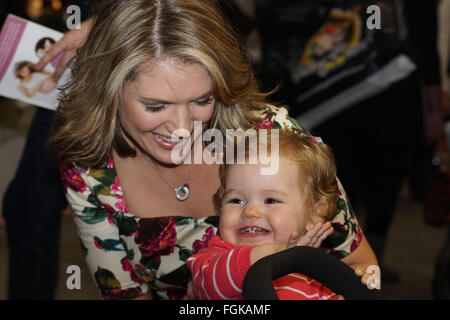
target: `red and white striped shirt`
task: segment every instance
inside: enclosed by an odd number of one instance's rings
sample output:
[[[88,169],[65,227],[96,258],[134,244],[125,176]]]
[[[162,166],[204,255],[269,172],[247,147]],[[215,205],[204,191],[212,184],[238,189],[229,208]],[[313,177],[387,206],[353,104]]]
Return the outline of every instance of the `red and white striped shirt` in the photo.
[[[192,288],[197,299],[210,300],[233,300],[242,299],[242,286],[244,278],[248,270],[251,266],[250,254],[254,246],[236,246],[230,243],[221,240],[219,236],[214,236],[208,243],[208,247],[195,254],[188,259],[187,263],[192,275]],[[279,299],[284,300],[329,300],[334,298],[335,294],[330,290],[316,281],[306,276],[297,273],[293,273],[272,281]]]

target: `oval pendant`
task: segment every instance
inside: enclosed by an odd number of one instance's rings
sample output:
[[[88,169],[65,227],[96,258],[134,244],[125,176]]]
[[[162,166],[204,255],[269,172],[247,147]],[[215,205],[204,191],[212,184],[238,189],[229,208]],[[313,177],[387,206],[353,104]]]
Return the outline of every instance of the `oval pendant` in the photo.
[[[189,195],[189,187],[187,183],[184,185],[174,189],[175,195],[175,196],[178,200],[183,201],[187,199]],[[184,195],[180,194],[183,193],[184,193]]]

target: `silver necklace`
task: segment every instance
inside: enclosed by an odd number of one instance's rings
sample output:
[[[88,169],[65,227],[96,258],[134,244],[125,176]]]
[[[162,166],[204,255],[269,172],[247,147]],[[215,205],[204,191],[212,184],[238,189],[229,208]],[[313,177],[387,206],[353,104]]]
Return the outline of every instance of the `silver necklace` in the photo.
[[[182,185],[178,187],[174,187],[168,182],[154,163],[150,158],[149,156],[145,155],[155,170],[164,182],[174,191],[175,197],[177,200],[182,201],[186,200],[189,196],[189,187],[188,182],[190,178],[192,170],[192,164],[191,164],[186,182]]]

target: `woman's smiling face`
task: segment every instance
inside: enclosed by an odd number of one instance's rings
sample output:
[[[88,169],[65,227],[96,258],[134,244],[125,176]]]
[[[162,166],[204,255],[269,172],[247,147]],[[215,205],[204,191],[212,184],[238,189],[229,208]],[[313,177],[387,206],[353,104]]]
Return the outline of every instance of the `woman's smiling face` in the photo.
[[[212,89],[212,80],[206,69],[199,64],[189,64],[170,59],[150,64],[141,70],[135,80],[126,83],[123,92],[122,105],[120,111],[120,119],[122,128],[134,141],[145,152],[161,163],[172,164],[171,155],[172,148],[181,147],[184,142],[175,141],[170,139],[172,134],[178,129],[186,129],[186,138],[189,134],[192,144],[194,140],[193,133],[194,121],[202,121],[204,128],[214,113],[215,100],[211,93]]]

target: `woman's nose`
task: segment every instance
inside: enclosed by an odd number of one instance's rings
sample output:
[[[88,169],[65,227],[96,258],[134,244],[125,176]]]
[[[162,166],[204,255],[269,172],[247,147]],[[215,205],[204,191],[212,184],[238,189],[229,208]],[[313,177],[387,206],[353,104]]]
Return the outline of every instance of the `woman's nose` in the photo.
[[[253,205],[246,205],[243,210],[242,215],[242,217],[247,218],[259,218],[262,216],[262,212],[261,211],[257,206]]]
[[[176,129],[186,130],[190,133],[192,131],[193,127],[192,115],[190,109],[188,105],[178,105],[174,108],[174,112],[172,115],[172,122],[174,126],[171,131],[178,130]]]

